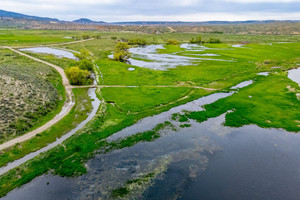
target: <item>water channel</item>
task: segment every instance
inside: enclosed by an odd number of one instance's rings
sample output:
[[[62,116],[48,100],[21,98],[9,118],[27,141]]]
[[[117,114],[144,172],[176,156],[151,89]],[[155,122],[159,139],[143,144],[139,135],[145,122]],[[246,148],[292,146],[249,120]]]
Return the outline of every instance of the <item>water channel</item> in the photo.
[[[98,154],[86,164],[89,173],[75,178],[65,178],[49,174],[38,177],[29,183],[12,191],[3,200],[14,200],[18,199],[27,200],[38,199],[42,200],[63,199],[110,199],[112,190],[121,187],[127,182],[144,176],[150,173],[155,174],[152,179],[144,181],[138,186],[132,184],[133,188],[130,199],[218,199],[262,199],[266,200],[270,199],[289,200],[298,199],[300,195],[300,135],[280,129],[265,129],[254,125],[250,125],[239,128],[232,128],[223,126],[225,119],[225,114],[218,117],[210,119],[200,124],[191,119],[188,123],[192,126],[184,128],[179,127],[182,123],[171,121],[176,126],[176,130],[167,128],[161,131],[161,137],[151,142],[139,143],[131,147],[104,154]],[[227,93],[217,93],[174,108],[161,114],[143,119],[133,126],[124,129],[108,138],[108,141],[116,140],[139,132],[143,132],[151,129],[157,124],[170,119],[172,113],[180,112],[184,110],[198,111],[203,109],[202,106],[233,94],[233,92]],[[288,77],[300,85],[299,76],[300,68],[289,71]],[[251,79],[231,88],[238,89],[254,83]],[[266,72],[260,75],[268,75]]]

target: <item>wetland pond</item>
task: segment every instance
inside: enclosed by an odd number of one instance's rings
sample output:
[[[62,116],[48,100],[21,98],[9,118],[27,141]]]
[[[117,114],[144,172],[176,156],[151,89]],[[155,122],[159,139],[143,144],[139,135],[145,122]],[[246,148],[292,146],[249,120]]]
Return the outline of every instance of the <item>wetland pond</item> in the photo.
[[[32,53],[47,54],[51,54],[60,58],[64,57],[67,58],[74,60],[77,60],[73,53],[65,50],[58,49],[47,47],[36,47],[32,48],[28,48],[20,49],[18,50],[32,52]]]
[[[218,117],[209,119],[201,124],[191,120],[182,123],[171,118],[173,114],[184,110],[195,111],[203,110],[202,106],[213,102],[221,98],[226,98],[238,90],[227,93],[216,93],[174,108],[160,114],[142,119],[137,123],[118,132],[108,138],[108,142],[120,140],[131,135],[153,129],[156,125],[165,121],[169,121],[174,125],[160,130],[160,137],[150,142],[140,142],[131,147],[114,150],[108,153],[99,153],[86,163],[87,174],[73,178],[65,178],[50,174],[46,174],[36,178],[32,181],[8,193],[4,200],[28,199],[51,200],[55,199],[66,200],[80,199],[84,200],[105,199],[111,199],[116,194],[121,194],[123,199],[189,199],[194,200],[203,199],[222,200],[241,199],[287,200],[299,199],[300,193],[300,135],[280,129],[265,129],[254,125],[250,125],[239,128],[232,128],[223,126],[225,119],[225,114]],[[299,69],[290,71],[288,76],[294,81],[299,83]],[[251,79],[231,88],[238,89],[254,83]],[[185,47],[196,50],[194,45]],[[152,51],[158,47],[150,47]],[[268,75],[266,72],[259,75]],[[181,58],[183,62],[187,58]]]
[[[194,54],[192,53],[204,51],[211,48],[209,48],[195,44],[182,44],[180,47],[185,50],[169,54],[164,54],[158,53],[158,50],[166,48],[162,45],[150,45],[139,47],[130,48],[128,52],[132,53],[132,57],[128,59],[128,63],[134,66],[157,70],[166,70],[170,68],[174,68],[180,66],[184,66],[193,65],[205,60],[212,61],[229,62],[233,62],[233,60],[227,60],[214,58],[220,56],[217,54],[208,53],[198,54]],[[184,52],[184,55],[177,55],[183,52]],[[113,55],[109,55],[109,58],[113,58]],[[213,50],[218,50],[217,48]],[[129,70],[131,69],[133,68],[129,68]]]
[[[22,199],[26,200],[37,199],[43,200],[62,199],[111,199],[115,191],[124,191],[124,186],[127,194],[121,199],[239,199],[283,199],[297,199],[300,195],[300,135],[280,129],[265,129],[254,125],[250,125],[239,128],[224,127],[225,114],[208,120],[202,123],[198,123],[192,120],[182,123],[171,119],[172,114],[184,110],[202,110],[201,106],[231,95],[233,91],[229,93],[217,93],[174,108],[161,114],[143,119],[136,124],[121,131],[108,138],[108,141],[114,141],[136,133],[151,129],[165,120],[170,120],[173,126],[164,128],[160,132],[160,137],[151,142],[142,142],[127,148],[115,150],[105,154],[101,152],[87,162],[87,174],[73,178],[65,178],[50,174],[46,174],[35,179],[29,183],[8,193],[3,199],[8,200]],[[254,82],[248,82],[233,88],[246,87]],[[181,125],[187,125],[185,129]]]
[[[152,142],[139,143],[132,147],[114,151],[106,154],[99,154],[88,162],[86,166],[88,170],[88,174],[75,178],[64,178],[48,174],[37,178],[22,187],[11,192],[3,199],[9,200],[24,199],[43,199],[47,200],[58,199],[110,199],[111,190],[122,187],[127,182],[152,174],[152,178],[146,179],[136,185],[132,184],[132,199],[269,199],[297,199],[300,194],[300,135],[277,129],[265,129],[252,125],[239,128],[230,128],[222,126],[224,115],[201,123],[190,121],[191,127],[174,130],[163,130],[160,137]]]

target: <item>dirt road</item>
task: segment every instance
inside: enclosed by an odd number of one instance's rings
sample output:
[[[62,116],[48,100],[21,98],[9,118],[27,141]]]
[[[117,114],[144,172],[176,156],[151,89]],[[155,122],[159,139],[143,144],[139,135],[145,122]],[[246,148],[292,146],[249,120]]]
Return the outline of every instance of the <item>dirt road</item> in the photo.
[[[26,54],[10,47],[3,47],[6,48],[19,54],[27,57],[38,62],[45,64],[51,67],[52,67],[58,71],[62,78],[62,81],[65,88],[67,98],[65,103],[60,113],[58,114],[51,120],[42,126],[34,130],[16,138],[6,142],[0,145],[0,151],[7,148],[11,147],[17,144],[17,143],[21,143],[29,139],[33,138],[33,137],[49,128],[53,125],[55,124],[68,114],[71,110],[75,104],[72,91],[72,87],[70,86],[69,81],[65,74],[63,69],[57,66],[47,62],[41,60]]]
[[[94,38],[89,38],[91,39],[81,40],[74,41],[62,43],[51,44],[43,45],[44,46],[57,46],[66,45],[78,43],[86,42],[92,40],[96,39]]]
[[[6,48],[21,55],[29,58],[36,61],[47,65],[51,67],[52,67],[58,71],[62,78],[62,81],[65,88],[67,99],[60,113],[58,114],[51,120],[42,126],[34,130],[16,138],[6,142],[0,145],[0,151],[7,148],[11,147],[17,144],[17,143],[21,143],[34,137],[38,134],[46,130],[59,121],[69,113],[75,104],[72,91],[72,88],[93,88],[97,87],[101,88],[112,87],[129,87],[127,88],[134,87],[158,87],[162,88],[171,87],[179,87],[196,88],[203,89],[209,91],[214,91],[218,89],[209,88],[205,88],[200,86],[178,85],[156,85],[136,86],[114,85],[99,85],[75,86],[71,86],[67,77],[63,69],[58,66],[52,64],[29,55],[19,51],[11,47],[5,46],[2,48]]]

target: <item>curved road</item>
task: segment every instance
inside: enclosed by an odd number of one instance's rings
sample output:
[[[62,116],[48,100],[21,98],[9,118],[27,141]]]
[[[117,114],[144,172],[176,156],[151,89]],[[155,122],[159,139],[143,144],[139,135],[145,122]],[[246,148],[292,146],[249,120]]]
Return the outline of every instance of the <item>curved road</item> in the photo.
[[[73,97],[72,88],[69,83],[69,81],[63,69],[57,66],[52,64],[36,58],[19,51],[10,47],[5,46],[4,48],[6,48],[19,54],[27,57],[38,62],[45,64],[57,70],[61,76],[62,77],[62,81],[65,88],[67,98],[65,103],[60,113],[58,114],[51,120],[42,126],[34,130],[16,138],[6,142],[0,145],[0,151],[4,149],[8,148],[17,144],[17,143],[21,143],[32,138],[38,134],[44,131],[49,128],[53,125],[55,124],[67,115],[71,110],[75,104],[74,98]]]
[[[101,87],[99,88],[108,87],[141,87],[139,86],[135,86],[113,85],[102,85],[94,86],[96,85],[80,86],[71,86],[67,77],[63,69],[58,66],[52,64],[47,62],[31,56],[27,54],[17,50],[11,47],[5,46],[1,48],[5,48],[36,61],[47,65],[53,68],[58,71],[62,78],[62,81],[65,88],[67,98],[65,103],[62,109],[59,114],[58,114],[51,120],[42,126],[34,130],[23,135],[6,142],[2,144],[0,144],[0,151],[6,149],[15,145],[18,143],[21,143],[30,139],[34,137],[38,134],[46,130],[66,116],[71,110],[75,104],[74,98],[73,97],[72,88],[86,88],[84,87],[90,88]],[[199,88],[204,89],[210,91],[219,90],[217,89],[210,88],[206,88],[199,86],[191,86],[171,85],[157,85],[148,87],[180,87]],[[81,41],[76,41],[72,43],[83,42]],[[91,40],[93,39],[88,39]],[[83,40],[86,41],[88,40]]]

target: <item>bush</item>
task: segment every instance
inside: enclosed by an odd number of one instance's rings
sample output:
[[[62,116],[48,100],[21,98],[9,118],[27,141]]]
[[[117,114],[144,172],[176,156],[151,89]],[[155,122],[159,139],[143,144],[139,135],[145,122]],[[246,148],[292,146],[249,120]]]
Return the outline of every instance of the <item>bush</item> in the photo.
[[[127,43],[123,42],[118,42],[115,48],[115,51],[113,56],[115,60],[123,62],[125,62],[130,58],[131,54],[130,55],[128,48],[129,50],[129,45]]]
[[[90,38],[90,36],[86,34],[85,34],[81,36],[83,37],[82,38],[85,40]]]
[[[201,36],[197,36],[195,40],[193,37],[190,41],[190,43],[195,44],[203,42],[202,41],[202,40]]]
[[[112,38],[114,40],[118,38],[115,36],[111,36],[111,40]]]
[[[86,49],[82,49],[81,48],[80,53],[74,53],[74,56],[78,58],[79,60],[88,59],[91,55]]]
[[[124,38],[120,38],[120,41],[124,42],[128,42],[128,39]]]
[[[79,85],[90,84],[91,82],[90,75],[91,75],[89,71],[85,70],[82,70],[78,67],[70,67],[65,70],[66,74],[69,79],[71,84],[74,85]]]
[[[179,41],[174,39],[168,39],[167,41],[167,45],[178,45],[179,43]]]
[[[87,59],[84,59],[78,62],[78,67],[82,70],[87,70],[92,71],[93,67],[93,65],[91,61]]]
[[[207,40],[207,43],[221,43],[221,40],[217,38],[210,38],[208,42]]]
[[[101,35],[99,34],[98,34],[93,37],[96,39],[101,39]]]
[[[72,39],[76,40],[80,40],[80,37],[76,36],[72,36]]]
[[[128,44],[131,45],[141,45],[142,46],[147,45],[147,41],[144,39],[140,38],[137,38],[129,40]]]

